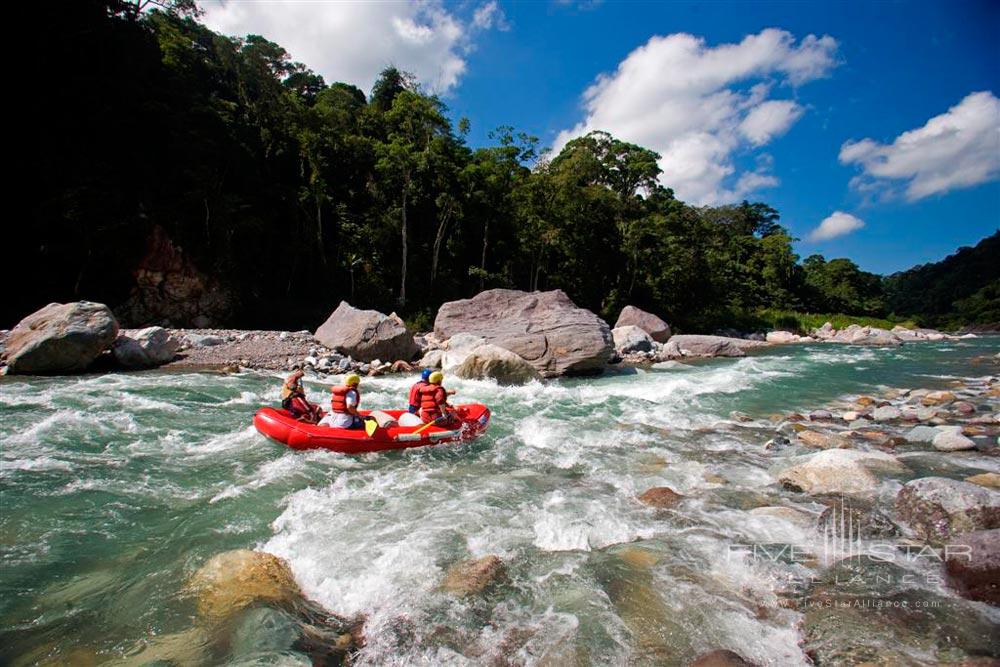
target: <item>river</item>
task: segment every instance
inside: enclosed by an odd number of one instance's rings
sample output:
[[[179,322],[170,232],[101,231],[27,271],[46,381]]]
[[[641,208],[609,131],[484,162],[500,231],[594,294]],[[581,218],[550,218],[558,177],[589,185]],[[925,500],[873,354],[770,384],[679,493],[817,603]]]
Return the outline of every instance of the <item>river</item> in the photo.
[[[98,662],[128,653],[147,637],[182,631],[194,622],[194,605],[181,589],[204,560],[227,549],[258,548],[286,558],[306,595],[341,615],[365,614],[367,645],[357,658],[361,664],[504,664],[681,664],[715,648],[730,648],[761,664],[807,665],[798,627],[802,611],[773,605],[787,571],[740,556],[733,546],[760,543],[814,546],[818,538],[814,527],[749,512],[754,506],[781,505],[814,517],[823,507],[815,499],[778,488],[773,471],[782,458],[805,451],[797,446],[771,453],[762,446],[775,432],[769,414],[821,407],[842,398],[892,387],[944,387],[953,379],[996,374],[996,367],[976,358],[1000,352],[1000,338],[912,344],[893,349],[824,345],[779,347],[753,356],[503,389],[489,382],[449,380],[460,401],[482,401],[495,415],[487,435],[471,443],[350,457],[321,451],[292,452],[257,435],[250,423],[256,407],[277,402],[279,377],[248,372],[231,375],[155,372],[52,378],[0,378],[2,617],[2,663],[71,655],[83,647]],[[455,561],[495,553],[507,563],[508,582],[485,597],[458,599],[437,590],[445,569]],[[363,381],[366,407],[403,405],[411,377],[385,377]],[[1000,458],[974,452],[947,458],[952,477],[1000,470]],[[655,510],[636,501],[636,496],[654,486],[668,486],[686,497],[673,511]],[[224,656],[232,664],[310,664],[306,657],[286,649],[268,654]],[[888,503],[906,476],[884,479],[878,495]],[[978,604],[972,612],[999,629],[997,614]],[[927,582],[930,593],[958,600],[945,586]],[[734,409],[755,418],[746,424],[728,418]],[[310,395],[321,397],[324,385],[307,380]]]

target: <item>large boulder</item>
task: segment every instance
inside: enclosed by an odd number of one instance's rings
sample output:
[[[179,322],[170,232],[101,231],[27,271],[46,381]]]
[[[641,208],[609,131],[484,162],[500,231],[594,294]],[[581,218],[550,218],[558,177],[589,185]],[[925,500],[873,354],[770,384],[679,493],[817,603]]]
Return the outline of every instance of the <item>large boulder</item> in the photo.
[[[353,307],[345,301],[341,301],[337,308],[315,332],[315,339],[327,347],[350,356],[356,360],[370,362],[376,359],[384,360],[411,359],[418,351],[412,334],[398,317],[392,315],[388,316],[373,310],[361,310]]]
[[[481,379],[492,378],[501,384],[518,385],[540,379],[540,375],[531,364],[516,354],[510,351],[492,344],[482,344],[471,351],[465,358],[463,362],[452,371],[458,377],[469,379]]]
[[[656,342],[665,343],[671,336],[671,330],[668,324],[657,316],[630,305],[622,310],[615,325],[615,329],[627,326],[635,326],[647,333]]]
[[[778,480],[786,489],[814,495],[836,494],[858,496],[869,496],[875,493],[879,481],[872,471],[885,472],[905,472],[907,468],[891,455],[876,451],[869,452],[847,449],[826,449],[803,460],[779,473]]]
[[[12,329],[7,339],[5,351],[9,374],[54,374],[79,372],[84,370],[115,341],[119,329],[117,321],[108,307],[98,303],[83,301],[64,304],[52,303],[25,318]]]
[[[705,335],[676,335],[671,337],[669,343],[677,348],[684,357],[745,357],[746,350],[765,345],[761,342],[721,336]]]
[[[125,368],[130,369],[152,368],[166,363],[172,360],[180,348],[180,342],[167,330],[161,327],[149,327],[141,330],[128,330],[122,331],[112,346],[112,351],[117,362]]]
[[[918,536],[931,543],[940,544],[950,540],[953,536],[973,531],[1000,528],[1000,492],[967,482],[940,477],[926,477],[910,481],[898,492],[895,503],[896,511],[900,518],[907,523]]]
[[[209,624],[216,624],[231,618],[237,612],[261,605],[290,610],[297,609],[303,602],[303,596],[286,561],[270,553],[240,549],[221,553],[208,560],[192,577],[187,589],[197,597],[197,607],[200,617]]]
[[[650,335],[638,326],[630,325],[617,327],[612,330],[613,339],[616,352],[622,356],[635,353],[647,352],[652,351],[654,342]]]
[[[995,606],[1000,606],[1000,529],[993,529],[968,533],[950,541],[945,556],[945,566],[951,583],[964,596],[970,599],[986,602]]]
[[[603,370],[613,352],[611,331],[607,324],[591,311],[577,307],[562,290],[528,293],[515,290],[496,289],[483,292],[470,299],[449,302],[442,305],[435,320],[435,333],[448,339],[462,332],[483,337],[488,342],[513,352],[528,361],[543,377],[595,373]]]
[[[446,371],[450,371],[462,364],[472,351],[486,343],[485,337],[464,333],[459,333],[452,337],[445,343],[445,347],[441,361],[441,367]]]

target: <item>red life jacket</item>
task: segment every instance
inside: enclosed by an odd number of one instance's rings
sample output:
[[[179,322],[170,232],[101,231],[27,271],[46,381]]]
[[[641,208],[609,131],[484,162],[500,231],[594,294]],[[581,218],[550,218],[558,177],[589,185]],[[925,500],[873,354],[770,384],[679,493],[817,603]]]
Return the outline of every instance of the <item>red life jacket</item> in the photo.
[[[409,394],[409,406],[419,406],[419,391],[424,387],[430,385],[426,381],[420,380],[411,387]]]
[[[346,397],[348,392],[354,390],[357,394],[357,402],[356,409],[360,404],[361,397],[359,387],[345,385],[343,386],[335,387],[331,389],[331,408],[333,412],[345,414],[348,412],[347,409]]]
[[[447,398],[446,390],[441,386],[433,384],[428,384],[419,388],[418,393],[420,412],[420,416],[425,423],[431,422],[442,416],[442,414],[439,404],[445,402]]]

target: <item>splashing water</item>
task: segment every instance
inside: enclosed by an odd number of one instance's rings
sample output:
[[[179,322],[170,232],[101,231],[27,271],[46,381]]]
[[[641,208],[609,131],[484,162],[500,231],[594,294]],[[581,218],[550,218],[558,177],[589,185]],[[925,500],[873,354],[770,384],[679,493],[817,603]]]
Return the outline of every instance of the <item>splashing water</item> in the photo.
[[[986,375],[992,367],[974,364],[974,357],[998,352],[998,340],[984,339],[877,350],[842,346],[788,346],[750,357],[517,387],[501,387],[489,382],[450,380],[461,400],[486,402],[495,414],[489,433],[475,442],[352,457],[322,451],[294,452],[270,443],[249,426],[255,408],[276,402],[279,382],[275,376],[148,373],[40,379],[5,378],[0,384],[2,613],[4,657],[43,655],[86,646],[102,659],[120,656],[145,637],[188,629],[195,619],[191,601],[180,594],[184,582],[209,556],[228,549],[259,548],[287,558],[304,593],[334,612],[366,615],[366,646],[358,657],[362,664],[488,664],[501,658],[513,664],[682,664],[708,649],[732,648],[756,663],[806,665],[794,609],[760,610],[775,600],[789,574],[803,564],[765,565],[732,556],[732,544],[771,543],[808,547],[821,538],[813,526],[751,512],[754,507],[780,505],[814,518],[823,506],[775,485],[775,460],[805,451],[766,453],[761,444],[774,435],[769,413],[816,408],[842,397],[890,386],[943,387],[950,378]],[[447,567],[458,560],[496,553],[507,563],[509,582],[484,597],[455,598],[437,589]],[[401,406],[412,378],[366,379],[366,406]],[[668,513],[637,503],[636,496],[654,486],[669,486],[687,499]],[[996,468],[995,459],[968,457],[969,473]],[[734,409],[757,418],[746,425],[727,418]],[[306,382],[318,397],[322,385]],[[886,480],[886,494],[899,486]]]

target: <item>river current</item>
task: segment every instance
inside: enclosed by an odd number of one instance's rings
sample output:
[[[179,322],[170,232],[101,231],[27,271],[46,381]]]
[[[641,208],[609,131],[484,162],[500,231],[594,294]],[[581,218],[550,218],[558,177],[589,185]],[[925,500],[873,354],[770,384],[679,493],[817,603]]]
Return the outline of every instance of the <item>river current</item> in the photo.
[[[0,575],[0,662],[31,661],[84,648],[99,659],[118,658],[149,637],[190,628],[195,608],[181,590],[192,572],[215,553],[240,548],[260,549],[286,558],[305,594],[340,615],[367,615],[361,664],[495,664],[501,652],[509,664],[684,664],[705,651],[727,647],[760,664],[807,665],[798,627],[802,611],[777,605],[777,593],[791,569],[820,568],[818,563],[763,564],[747,557],[743,544],[781,544],[812,548],[819,538],[814,526],[749,511],[760,506],[785,506],[814,517],[824,508],[812,498],[780,489],[774,479],[783,458],[808,452],[797,444],[775,453],[762,447],[775,433],[769,414],[814,409],[857,394],[876,394],[888,387],[944,387],[953,379],[990,375],[996,367],[976,359],[1000,352],[1000,338],[984,338],[881,349],[831,345],[785,346],[750,356],[515,387],[449,378],[459,401],[481,401],[494,415],[488,434],[474,442],[351,457],[322,451],[292,452],[257,435],[250,422],[258,406],[277,403],[279,376],[247,372],[231,375],[154,372],[61,378],[0,378],[0,545],[3,560]],[[489,554],[501,556],[509,581],[485,597],[455,598],[437,588],[449,564]],[[365,407],[401,407],[412,377],[387,377],[363,381]],[[1000,459],[972,452],[948,464],[956,477],[1000,469]],[[686,499],[668,512],[635,501],[644,490],[667,485]],[[306,658],[289,650],[253,657],[253,664],[310,664]],[[890,500],[906,477],[883,480],[878,495]],[[307,390],[318,400],[327,385],[307,377]],[[923,585],[949,600],[955,595],[933,580]],[[755,419],[745,424],[729,417],[736,410]],[[252,664],[233,654],[231,664]]]

